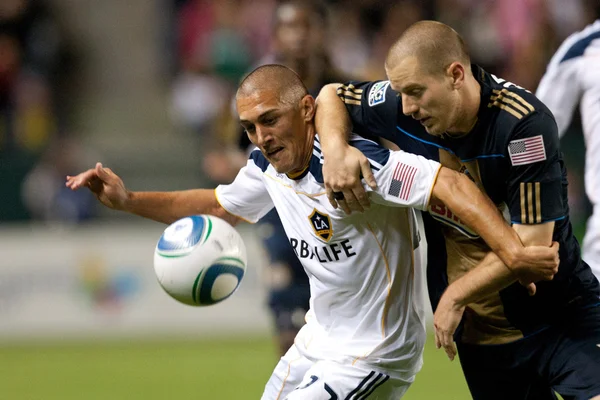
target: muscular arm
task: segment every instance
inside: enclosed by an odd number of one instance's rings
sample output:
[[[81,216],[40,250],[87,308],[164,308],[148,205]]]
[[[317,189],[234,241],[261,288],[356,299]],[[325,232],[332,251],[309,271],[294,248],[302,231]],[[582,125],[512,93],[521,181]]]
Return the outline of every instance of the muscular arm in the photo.
[[[341,84],[333,84],[325,85],[321,90],[317,99],[317,108],[315,116],[315,124],[324,154],[326,154],[323,167],[324,181],[329,201],[334,208],[341,207],[346,213],[350,214],[352,210],[362,211],[369,206],[369,199],[362,185],[360,177],[362,176],[371,188],[375,189],[377,185],[367,158],[357,149],[348,145],[348,138],[352,128],[352,123],[344,104],[337,94],[337,90],[343,90]],[[333,197],[333,192],[342,192],[345,200],[338,201]]]
[[[524,260],[521,259],[523,246],[517,232],[507,224],[496,207],[488,197],[484,195],[468,177],[455,171],[442,167],[433,188],[432,195],[432,201],[441,201],[466,224],[478,233],[505,264],[511,269],[521,268]]]
[[[334,150],[341,146],[348,146],[348,137],[352,127],[352,123],[343,102],[337,95],[337,91],[342,85],[338,83],[334,83],[323,86],[316,100],[317,110],[315,117],[315,122],[316,130],[319,134],[322,147],[326,150],[330,149]],[[331,151],[332,156],[336,154],[336,151]]]
[[[218,201],[214,190],[210,189],[195,189],[193,190],[166,192],[129,192],[123,210],[134,214],[160,222],[169,224],[179,219],[190,215],[199,214],[210,214],[221,218],[233,225],[238,224],[241,220],[239,217],[232,215],[223,208]]]
[[[456,353],[456,349],[453,342],[453,335],[461,320],[465,307],[469,304],[475,302],[492,293],[497,292],[515,282],[517,278],[494,253],[488,253],[484,259],[473,269],[451,284],[444,293],[438,304],[434,317],[435,340],[438,348],[443,347],[448,356],[452,361]],[[519,236],[525,246],[549,246],[552,242],[552,235],[554,227],[554,221],[536,225],[514,225],[514,230]]]
[[[478,265],[478,266],[451,284],[447,290],[449,298],[458,306],[464,306],[477,301],[489,294],[499,291],[504,288],[515,282],[517,278],[493,252],[488,254]],[[518,235],[525,246],[551,246],[552,242],[552,235],[555,223],[553,221],[542,224],[536,225],[513,225],[514,230]]]

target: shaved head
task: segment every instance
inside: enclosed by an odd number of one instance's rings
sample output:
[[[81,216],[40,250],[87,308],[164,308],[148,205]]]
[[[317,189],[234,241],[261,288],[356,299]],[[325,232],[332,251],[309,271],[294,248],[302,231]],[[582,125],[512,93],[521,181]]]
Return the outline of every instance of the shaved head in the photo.
[[[271,64],[258,67],[244,78],[239,87],[236,94],[236,105],[240,123],[245,130],[251,142],[258,147],[269,162],[280,173],[294,173],[304,170],[311,158],[315,133],[314,124],[315,100],[308,92],[298,75],[290,68],[280,65]]]
[[[393,69],[405,59],[411,57],[415,57],[419,64],[427,73],[434,74],[444,73],[446,68],[454,62],[459,62],[466,66],[468,71],[470,71],[470,58],[464,41],[456,31],[447,25],[434,21],[420,21],[410,26],[392,46],[389,51],[386,59],[385,66],[388,71]]]
[[[236,98],[259,96],[265,92],[269,92],[276,93],[280,103],[288,105],[298,105],[304,96],[308,95],[308,90],[298,75],[291,69],[282,65],[274,64],[269,64],[258,67],[247,75],[240,84],[236,94]]]

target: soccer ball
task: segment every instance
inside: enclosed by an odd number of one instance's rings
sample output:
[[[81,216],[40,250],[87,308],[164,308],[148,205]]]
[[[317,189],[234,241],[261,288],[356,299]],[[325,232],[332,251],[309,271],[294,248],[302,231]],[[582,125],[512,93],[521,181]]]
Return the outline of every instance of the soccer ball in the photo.
[[[163,289],[173,298],[185,304],[193,306],[208,306],[223,301],[236,291],[245,273],[247,261],[246,248],[238,232],[228,223],[217,217],[205,215],[195,215],[178,220],[167,227],[157,243],[154,256],[154,269],[158,280]]]

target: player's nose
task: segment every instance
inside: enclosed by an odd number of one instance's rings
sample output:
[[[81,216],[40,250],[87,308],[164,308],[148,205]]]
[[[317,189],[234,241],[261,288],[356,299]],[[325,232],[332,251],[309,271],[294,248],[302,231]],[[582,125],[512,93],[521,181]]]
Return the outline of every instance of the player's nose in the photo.
[[[402,110],[403,114],[407,116],[416,114],[418,111],[418,107],[415,102],[414,102],[407,96],[403,94],[402,95]]]
[[[256,131],[256,142],[255,144],[260,147],[264,147],[267,144],[272,141],[272,136],[269,131],[269,130],[262,127],[257,126],[255,127]]]

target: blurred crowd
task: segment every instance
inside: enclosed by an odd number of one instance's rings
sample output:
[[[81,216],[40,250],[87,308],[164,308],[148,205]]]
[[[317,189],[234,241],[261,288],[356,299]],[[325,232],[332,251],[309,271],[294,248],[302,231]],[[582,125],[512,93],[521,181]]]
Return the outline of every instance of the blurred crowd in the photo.
[[[80,152],[70,131],[70,117],[73,105],[70,96],[75,80],[75,60],[72,47],[65,41],[64,28],[49,5],[40,0],[1,0],[0,5],[0,198],[2,202],[0,209],[0,221],[24,220],[28,219],[80,221],[90,217],[93,209],[89,194],[70,194],[62,184],[66,172],[76,164],[75,159]]]
[[[165,0],[160,3],[166,15],[172,16],[169,26],[171,69],[170,113],[174,122],[202,135],[203,147],[217,151],[209,155],[212,167],[205,171],[216,183],[231,179],[230,166],[239,164],[240,134],[232,107],[233,92],[244,74],[260,63],[281,62],[297,70],[311,88],[321,82],[344,78],[360,80],[386,79],[383,65],[387,50],[409,24],[422,19],[434,19],[449,24],[462,34],[469,46],[474,61],[495,74],[534,91],[552,54],[566,36],[590,23],[598,1],[579,0],[313,0],[315,12],[310,15],[310,27],[291,21],[278,0]],[[0,5],[0,194],[3,205],[0,209],[0,221],[33,219],[83,221],[95,215],[88,195],[65,193],[57,182],[62,182],[66,169],[77,165],[78,146],[68,118],[75,111],[69,95],[75,86],[74,49],[66,42],[60,20],[47,2],[40,0],[1,0]]]
[[[410,24],[422,19],[435,19],[453,26],[466,39],[476,63],[493,72],[533,91],[544,71],[546,63],[561,41],[569,34],[590,22],[589,1],[536,0],[373,0],[333,1],[318,2],[323,10],[323,19],[314,20],[320,27],[318,34],[320,38],[313,38],[311,51],[327,53],[334,68],[352,79],[381,79],[385,77],[383,64],[388,48]],[[206,124],[221,123],[218,118],[224,109],[228,109],[232,91],[242,76],[278,46],[273,34],[275,11],[280,2],[273,0],[187,0],[176,2],[176,20],[177,76],[175,80],[174,111],[178,118],[205,131]]]

